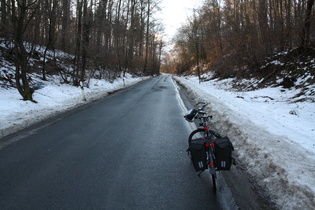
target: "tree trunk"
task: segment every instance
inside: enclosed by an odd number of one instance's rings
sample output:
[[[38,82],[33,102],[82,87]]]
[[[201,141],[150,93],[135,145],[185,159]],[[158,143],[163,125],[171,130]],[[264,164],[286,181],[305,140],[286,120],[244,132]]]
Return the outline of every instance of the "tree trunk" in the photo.
[[[0,25],[1,23],[0,28],[0,34],[1,36],[5,36],[6,35],[6,31],[7,21],[8,23],[7,18],[7,8],[5,0],[1,0],[1,16]]]
[[[79,86],[79,74],[81,63],[81,46],[82,28],[82,8],[83,0],[77,0],[77,22],[77,28],[76,41],[75,60],[75,66],[73,75],[74,77],[73,85],[75,86]]]
[[[85,75],[86,67],[88,52],[89,43],[90,27],[90,19],[92,18],[90,13],[91,13],[88,9],[87,4],[87,0],[84,0],[83,21],[83,33],[82,52],[82,63],[81,76],[80,80],[83,81],[85,80]]]
[[[55,30],[57,18],[56,10],[58,2],[57,0],[53,0],[52,2],[52,6],[51,4],[47,5],[47,11],[46,9],[48,20],[48,38],[46,46],[44,53],[42,73],[42,79],[45,80],[46,80],[46,59],[47,51],[49,50],[53,50],[54,52],[54,45],[56,33],[56,28]]]
[[[314,3],[314,0],[308,0],[307,3],[306,15],[304,23],[303,31],[302,32],[301,43],[301,47],[302,47],[306,48],[309,44],[310,40],[310,35],[311,17],[312,8]]]
[[[140,5],[141,9],[140,16],[140,25],[141,23],[140,33],[139,50],[139,56],[142,57],[143,53],[143,45],[144,39],[145,23],[145,8],[144,3],[143,1],[139,2],[141,3]]]
[[[67,34],[69,25],[70,17],[70,4],[69,0],[62,0],[62,24],[61,41],[61,50],[66,51],[67,41]]]
[[[38,7],[38,4],[36,5],[37,2],[33,2],[35,5],[32,12],[25,0],[16,5],[19,7],[17,8],[14,0],[12,0],[11,14],[11,18],[13,29],[14,50],[15,56],[14,61],[15,59],[15,70],[16,74],[15,76],[17,89],[23,98],[23,100],[29,100],[35,102],[32,97],[34,90],[30,88],[29,83],[27,78],[28,66],[28,54],[24,46],[24,33],[27,26],[27,22],[32,19]]]
[[[144,64],[143,69],[143,73],[145,74],[147,70],[148,55],[149,47],[149,38],[150,22],[150,0],[148,0],[147,15],[147,22],[146,37],[146,41],[145,56]]]

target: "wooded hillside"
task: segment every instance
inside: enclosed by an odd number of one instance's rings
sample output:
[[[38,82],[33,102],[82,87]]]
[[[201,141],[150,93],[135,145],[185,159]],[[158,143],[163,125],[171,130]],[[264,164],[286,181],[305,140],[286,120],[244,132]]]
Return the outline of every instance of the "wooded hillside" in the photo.
[[[262,78],[266,81],[279,75],[288,80],[291,85],[297,75],[308,73],[314,78],[315,70],[312,63],[315,56],[315,49],[314,0],[204,0],[203,6],[194,10],[193,16],[189,17],[187,23],[182,26],[174,38],[174,49],[163,56],[163,48],[165,44],[161,37],[163,25],[154,17],[159,8],[160,0],[0,0],[0,44],[1,55],[14,63],[15,73],[13,77],[17,88],[25,100],[32,100],[33,91],[29,84],[29,79],[27,74],[35,72],[45,80],[47,74],[53,72],[62,74],[64,81],[78,86],[81,81],[87,80],[97,71],[109,71],[110,75],[118,76],[124,73],[154,75],[159,73],[161,63],[163,63],[163,72],[176,73],[196,73],[199,77],[203,73],[209,71],[215,72],[215,76],[220,78],[233,77],[245,78],[254,77]],[[66,68],[55,55],[47,55],[58,50],[73,55],[66,58],[67,66]],[[273,58],[281,61],[281,65],[269,64]],[[34,58],[38,59],[34,65]],[[109,74],[101,73],[105,77]]]
[[[44,49],[43,59],[39,67],[43,79],[45,80],[48,66],[57,65],[57,60],[47,60],[47,51],[61,50],[74,56],[72,62],[71,80],[65,82],[71,82],[75,85],[79,85],[79,81],[83,81],[91,72],[86,71],[101,69],[109,69],[118,75],[125,72],[147,74],[153,75],[159,72],[161,55],[163,43],[156,35],[160,29],[160,24],[154,17],[154,13],[159,10],[158,1],[154,0],[0,0],[0,32],[1,42],[7,45],[11,52],[1,49],[2,53],[10,57],[14,60],[16,72],[15,77],[17,88],[25,100],[32,100],[32,91],[28,83],[27,74],[34,71],[29,62],[30,58],[38,55],[36,45]]]
[[[226,77],[267,77],[273,73],[279,73],[280,70],[297,71],[300,69],[300,60],[312,60],[315,56],[315,49],[314,0],[205,0],[204,5],[199,9],[194,11],[194,15],[189,20],[180,30],[174,40],[176,43],[173,52],[168,54],[165,59],[165,69],[171,69],[173,73],[195,72],[200,75],[205,71],[215,71],[216,76],[223,78]],[[283,61],[282,69],[271,66],[266,67],[266,63],[274,56]],[[306,69],[314,74],[315,76],[315,69]],[[282,52],[283,58],[278,54]]]

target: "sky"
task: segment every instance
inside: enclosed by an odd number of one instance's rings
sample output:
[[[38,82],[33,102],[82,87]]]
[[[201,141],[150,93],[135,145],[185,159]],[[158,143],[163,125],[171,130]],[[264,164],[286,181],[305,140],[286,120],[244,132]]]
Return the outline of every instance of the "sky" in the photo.
[[[204,0],[162,0],[161,9],[162,9],[159,17],[161,18],[165,28],[165,33],[166,37],[165,37],[168,41],[175,35],[177,30],[181,25],[185,23],[188,17],[189,17],[193,14],[193,10],[195,7],[195,9],[201,6],[203,1]]]

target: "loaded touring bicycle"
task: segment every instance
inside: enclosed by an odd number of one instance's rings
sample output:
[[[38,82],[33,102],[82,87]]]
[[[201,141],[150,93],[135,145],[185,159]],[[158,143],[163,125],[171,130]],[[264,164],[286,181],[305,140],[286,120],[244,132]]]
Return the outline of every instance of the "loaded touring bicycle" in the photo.
[[[189,147],[187,150],[192,162],[195,169],[200,174],[208,168],[212,178],[213,190],[216,191],[216,185],[217,171],[224,170],[230,170],[232,163],[235,164],[234,160],[232,157],[232,152],[234,149],[232,144],[228,137],[222,137],[219,133],[214,130],[210,129],[209,125],[208,125],[212,117],[212,116],[207,115],[204,109],[208,104],[206,103],[200,102],[195,105],[200,107],[198,108],[189,110],[187,114],[183,117],[189,122],[194,122],[195,120],[199,120],[199,127],[190,134],[188,140]]]

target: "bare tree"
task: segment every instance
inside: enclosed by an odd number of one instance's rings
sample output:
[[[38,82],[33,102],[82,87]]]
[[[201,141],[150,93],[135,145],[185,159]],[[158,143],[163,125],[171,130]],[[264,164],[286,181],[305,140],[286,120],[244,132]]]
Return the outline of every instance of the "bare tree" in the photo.
[[[0,34],[1,36],[5,36],[6,32],[6,28],[8,23],[7,15],[8,17],[7,11],[8,7],[7,6],[6,0],[1,0],[1,15],[0,19],[1,17],[0,24]]]
[[[311,18],[311,14],[314,3],[314,0],[308,0],[307,2],[307,6],[306,11],[304,25],[301,38],[302,41],[301,44],[302,47],[307,47],[309,45],[310,41],[310,34]]]
[[[85,80],[86,72],[91,64],[99,68],[111,69],[114,73],[114,77],[120,73],[128,71],[132,73],[142,71],[148,74],[155,72],[158,68],[163,45],[158,42],[156,36],[158,25],[153,16],[154,12],[158,9],[159,0],[42,0],[0,0],[0,22],[1,36],[6,35],[16,41],[16,47],[17,69],[23,69],[23,78],[19,72],[17,82],[27,77],[25,72],[30,72],[28,68],[28,58],[30,50],[27,52],[22,42],[28,43],[35,49],[34,45],[39,45],[44,48],[44,59],[42,71],[42,79],[46,79],[47,70],[48,50],[54,51],[58,49],[74,54],[73,67],[67,74],[72,79],[73,85],[79,85],[79,80]],[[27,91],[27,80],[25,79],[24,84],[18,85]],[[89,56],[93,53],[94,56]]]
[[[88,6],[87,0],[84,1],[83,18],[83,29],[82,51],[82,61],[81,72],[81,76],[80,80],[83,81],[85,80],[85,74],[87,62],[88,55],[88,51],[90,39],[90,30],[92,22],[92,7],[93,3],[92,0],[91,0],[90,7],[89,9]]]
[[[249,75],[243,72],[245,66],[252,71],[256,71],[264,58],[275,52],[299,47],[300,46],[309,47],[312,42],[311,39],[315,31],[312,25],[313,14],[312,16],[314,0],[292,1],[294,0],[268,0],[264,1],[254,0],[206,0],[203,7],[199,11],[199,17],[195,18],[201,23],[199,28],[202,36],[200,48],[198,55],[188,46],[196,46],[194,39],[190,39],[186,36],[190,31],[194,31],[194,25],[189,21],[186,23],[185,30],[181,30],[176,38],[176,49],[181,51],[176,54],[182,57],[177,60],[183,63],[177,65],[182,69],[186,68],[187,60],[193,60],[199,57],[201,62],[207,62],[208,66],[212,66],[220,76],[229,76],[238,72],[238,75]]]
[[[147,71],[148,61],[149,45],[150,26],[150,14],[151,10],[150,3],[151,5],[151,0],[148,0],[147,5],[147,15],[146,19],[147,17],[146,34],[146,42],[144,63],[143,69],[143,73],[146,73]]]
[[[14,59],[15,63],[16,81],[17,88],[24,100],[34,101],[32,96],[34,91],[30,86],[27,76],[27,72],[29,72],[29,68],[28,61],[30,55],[27,51],[24,45],[24,34],[30,21],[32,20],[38,7],[40,2],[39,0],[29,1],[24,0],[15,2],[17,1],[11,0],[10,11],[11,11],[10,16],[12,24],[12,28],[14,47],[15,58]]]
[[[75,67],[73,75],[73,83],[75,86],[79,86],[79,74],[81,67],[82,63],[81,62],[81,56],[80,51],[81,53],[81,49],[82,39],[81,41],[82,35],[82,25],[83,1],[85,0],[77,0],[77,12],[76,10],[77,16],[77,27],[76,40],[75,59]]]
[[[44,80],[46,80],[46,55],[48,50],[50,50],[54,51],[55,49],[54,45],[56,40],[56,30],[57,14],[56,12],[58,8],[59,0],[52,0],[52,2],[46,1],[46,5],[45,10],[46,8],[47,26],[47,41],[45,47],[43,58],[42,78]]]
[[[70,27],[70,1],[68,0],[62,0],[62,26],[61,39],[60,37],[61,41],[60,49],[66,52],[68,39],[67,35],[69,31],[68,27]]]

